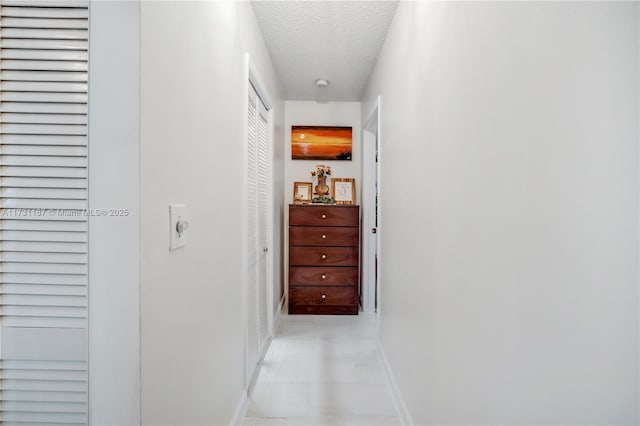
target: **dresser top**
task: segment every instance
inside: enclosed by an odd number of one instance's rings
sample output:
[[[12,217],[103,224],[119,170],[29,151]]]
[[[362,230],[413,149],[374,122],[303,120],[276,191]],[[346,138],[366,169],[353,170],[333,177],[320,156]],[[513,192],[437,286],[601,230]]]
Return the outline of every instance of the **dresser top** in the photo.
[[[311,203],[307,203],[305,204],[289,204],[290,207],[330,207],[351,208],[356,208],[360,206],[358,205],[342,204],[333,204]]]

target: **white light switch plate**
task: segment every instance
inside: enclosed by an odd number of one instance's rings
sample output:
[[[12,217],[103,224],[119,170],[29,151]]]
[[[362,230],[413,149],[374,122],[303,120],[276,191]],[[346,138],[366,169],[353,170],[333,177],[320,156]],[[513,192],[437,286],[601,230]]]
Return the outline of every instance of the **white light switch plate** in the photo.
[[[186,235],[188,231],[186,231],[179,233],[177,229],[177,225],[179,221],[187,221],[186,213],[186,206],[182,204],[175,204],[169,206],[170,232],[170,250],[175,250],[182,247],[186,244]]]

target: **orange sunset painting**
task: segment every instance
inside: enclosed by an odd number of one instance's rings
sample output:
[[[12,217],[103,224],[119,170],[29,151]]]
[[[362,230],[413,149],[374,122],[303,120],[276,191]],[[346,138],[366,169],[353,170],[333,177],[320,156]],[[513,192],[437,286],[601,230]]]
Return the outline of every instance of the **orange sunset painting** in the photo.
[[[291,139],[293,160],[352,160],[352,127],[312,126],[292,126],[292,134]]]

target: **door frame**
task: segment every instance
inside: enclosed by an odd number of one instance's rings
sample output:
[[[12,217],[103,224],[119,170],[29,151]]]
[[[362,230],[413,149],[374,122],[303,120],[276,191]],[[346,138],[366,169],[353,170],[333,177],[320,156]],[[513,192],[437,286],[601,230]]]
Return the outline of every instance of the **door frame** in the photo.
[[[379,318],[380,308],[380,261],[377,265],[377,274],[375,264],[375,252],[380,259],[381,247],[381,234],[380,230],[381,216],[381,162],[382,158],[381,151],[382,146],[381,141],[381,97],[378,96],[369,112],[365,117],[363,129],[363,162],[368,163],[363,165],[363,195],[362,199],[363,209],[363,262],[362,285],[362,308],[364,312],[376,313]],[[376,248],[370,242],[370,232],[374,225],[375,202],[368,195],[372,195],[375,190],[373,183],[376,173],[378,180],[378,223],[376,237]],[[375,159],[376,150],[378,158],[377,165]],[[373,167],[367,166],[373,162]],[[372,142],[377,145],[372,146]]]
[[[274,228],[273,224],[274,212],[274,195],[273,166],[274,144],[274,118],[272,98],[266,90],[258,71],[251,59],[249,53],[245,53],[245,61],[243,109],[243,135],[242,144],[244,169],[243,174],[243,186],[242,209],[243,214],[242,243],[242,271],[241,275],[242,313],[242,322],[244,350],[244,379],[245,389],[250,392],[257,376],[258,367],[265,354],[273,335],[274,325],[273,291],[274,283]],[[269,249],[266,255],[266,296],[265,305],[267,321],[267,335],[263,347],[258,348],[258,366],[249,366],[249,326],[254,328],[255,324],[249,324],[248,299],[249,295],[247,291],[248,269],[247,247],[248,221],[247,215],[248,205],[246,196],[248,189],[248,171],[246,166],[248,162],[248,152],[247,148],[248,128],[247,104],[252,85],[266,108],[269,116],[269,132],[270,140],[268,152],[271,161],[268,177],[269,195],[268,199],[267,238],[267,245]]]

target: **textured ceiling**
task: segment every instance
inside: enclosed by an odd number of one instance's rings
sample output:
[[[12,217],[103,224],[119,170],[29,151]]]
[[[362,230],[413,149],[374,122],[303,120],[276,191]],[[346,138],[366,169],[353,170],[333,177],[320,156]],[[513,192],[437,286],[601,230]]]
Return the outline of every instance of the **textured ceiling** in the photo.
[[[252,1],[257,20],[273,62],[284,88],[286,100],[352,101],[360,100],[383,43],[397,5],[397,1]],[[315,81],[320,78],[329,80],[330,86],[323,89],[315,87]]]

